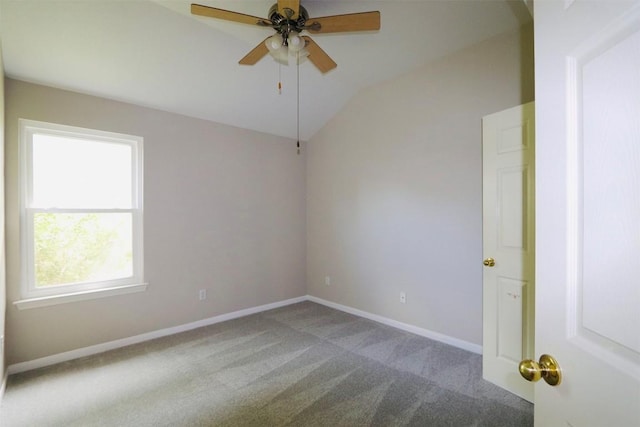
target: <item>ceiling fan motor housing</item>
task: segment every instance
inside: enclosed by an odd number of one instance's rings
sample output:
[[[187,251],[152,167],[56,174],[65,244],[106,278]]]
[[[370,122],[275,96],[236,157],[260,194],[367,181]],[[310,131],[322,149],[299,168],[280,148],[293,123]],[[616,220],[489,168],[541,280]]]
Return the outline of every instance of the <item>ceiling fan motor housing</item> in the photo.
[[[294,12],[290,9],[285,9],[292,12],[287,16],[283,16],[278,10],[278,4],[276,3],[269,8],[268,19],[272,22],[272,26],[278,33],[282,35],[284,41],[284,45],[287,45],[287,41],[291,32],[299,33],[305,29],[305,24],[309,17],[306,9],[301,4],[299,7],[298,18],[294,20],[290,18]]]

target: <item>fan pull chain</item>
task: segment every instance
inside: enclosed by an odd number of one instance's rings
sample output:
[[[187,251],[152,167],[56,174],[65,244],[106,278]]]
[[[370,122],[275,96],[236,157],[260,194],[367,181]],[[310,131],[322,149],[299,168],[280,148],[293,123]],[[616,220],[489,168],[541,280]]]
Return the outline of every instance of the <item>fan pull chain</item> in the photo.
[[[281,73],[282,66],[280,63],[278,66],[279,75],[278,78],[278,92],[280,96],[282,94],[282,90]]]

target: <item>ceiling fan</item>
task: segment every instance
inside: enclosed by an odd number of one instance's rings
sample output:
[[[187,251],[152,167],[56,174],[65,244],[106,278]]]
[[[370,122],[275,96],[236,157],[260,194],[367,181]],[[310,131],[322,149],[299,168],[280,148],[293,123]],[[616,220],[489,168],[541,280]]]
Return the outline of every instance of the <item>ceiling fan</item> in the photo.
[[[342,32],[371,31],[380,29],[380,12],[376,11],[310,18],[305,8],[300,5],[300,0],[279,0],[269,10],[267,19],[226,10],[197,4],[191,4],[191,13],[196,15],[253,25],[273,28],[277,32],[258,45],[238,62],[243,65],[254,65],[267,54],[271,54],[275,60],[281,63],[288,64],[288,56],[292,56],[299,62],[307,57],[323,74],[333,69],[338,65],[308,36],[299,36],[302,31],[318,34]]]

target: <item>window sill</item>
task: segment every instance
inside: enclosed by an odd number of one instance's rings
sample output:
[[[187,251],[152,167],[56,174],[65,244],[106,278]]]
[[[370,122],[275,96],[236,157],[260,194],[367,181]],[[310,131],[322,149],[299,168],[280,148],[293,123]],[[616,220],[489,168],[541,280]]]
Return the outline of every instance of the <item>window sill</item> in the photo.
[[[12,303],[21,310],[55,305],[79,301],[101,298],[117,295],[127,294],[146,291],[148,283],[129,285],[110,288],[86,291],[74,293],[49,296],[34,298],[19,300]]]

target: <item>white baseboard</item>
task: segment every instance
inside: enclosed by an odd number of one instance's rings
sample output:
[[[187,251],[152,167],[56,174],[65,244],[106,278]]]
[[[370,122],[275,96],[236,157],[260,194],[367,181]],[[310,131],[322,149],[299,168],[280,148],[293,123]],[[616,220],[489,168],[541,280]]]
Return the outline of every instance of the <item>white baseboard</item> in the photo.
[[[482,354],[482,346],[439,333],[377,315],[329,301],[309,295],[307,295],[307,300],[320,304],[361,317],[380,323],[402,330],[437,341],[478,354]]]
[[[226,321],[273,309],[289,305],[307,300],[306,296],[295,298],[250,308],[237,311],[201,320],[186,324],[142,334],[65,352],[29,361],[9,365],[8,370],[9,375],[56,364],[83,357],[101,353],[107,351],[167,336]]]
[[[352,314],[421,336],[431,339],[478,354],[482,354],[482,346],[432,331],[374,314],[309,295],[299,297],[237,311],[181,325],[95,345],[52,355],[29,361],[9,365],[8,369],[0,389],[0,402],[8,375],[19,373],[83,357],[101,353],[107,351],[199,328],[269,310],[305,301],[310,301]]]

